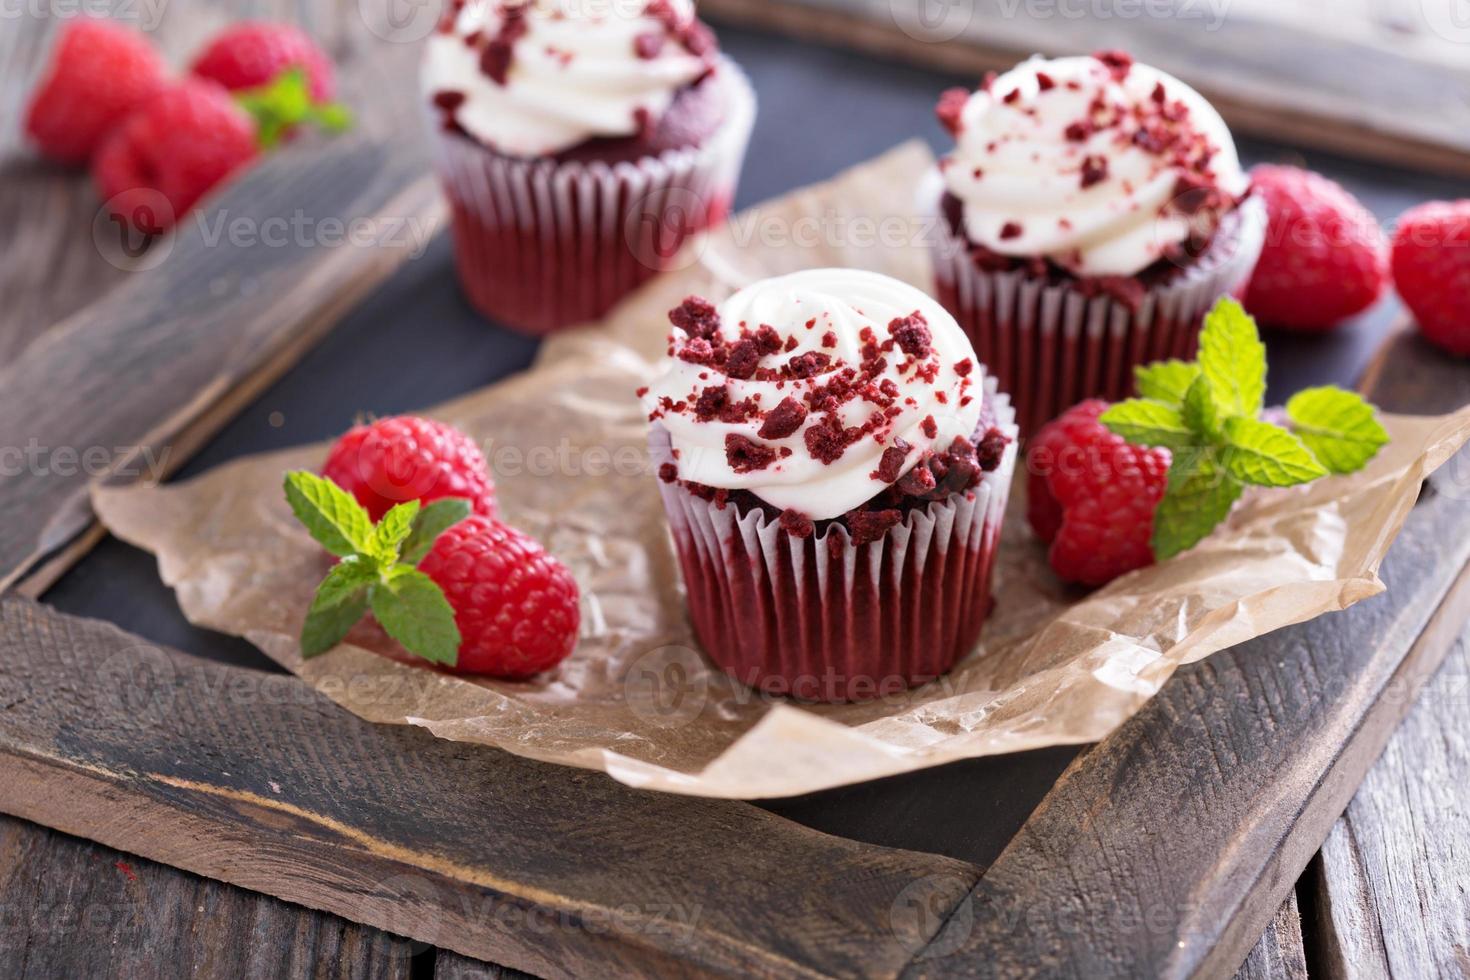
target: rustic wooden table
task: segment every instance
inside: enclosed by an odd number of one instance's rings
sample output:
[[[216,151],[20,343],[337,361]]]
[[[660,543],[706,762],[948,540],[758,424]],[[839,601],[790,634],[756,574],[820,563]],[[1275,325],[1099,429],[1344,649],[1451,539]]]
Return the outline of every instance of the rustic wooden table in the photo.
[[[0,974],[20,976],[509,976],[514,972],[10,818],[0,816]],[[1383,695],[1415,704],[1242,968],[1244,977],[1466,976],[1470,971],[1470,753],[1463,728],[1470,687],[1470,652],[1463,638],[1423,689],[1390,688]],[[196,472],[236,455],[328,437],[360,410],[387,412],[412,408],[479,385],[529,363],[534,344],[476,322],[454,290],[442,237],[368,296],[316,348],[268,389],[258,380],[199,432],[202,448],[182,472]],[[740,201],[750,203],[820,178],[917,133],[941,144],[929,112],[935,92],[955,79],[726,26],[724,44],[755,78],[764,104]],[[0,195],[0,370],[46,339],[49,328],[128,279],[100,255],[89,232],[97,204],[83,180],[53,172],[20,148],[16,111],[43,54],[48,22],[23,18],[0,39]],[[948,854],[984,867],[997,857],[1076,753],[1070,748],[951,766],[904,780],[769,804],[768,809],[795,822],[863,842]],[[147,556],[110,539],[64,575],[32,579],[28,588],[58,610],[104,618],[149,639],[209,659],[266,671],[276,669],[252,648],[185,624]],[[1329,338],[1272,337],[1273,390],[1277,396],[1308,384],[1356,380],[1399,315],[1391,302]],[[360,63],[361,4],[304,7],[308,21],[352,66],[349,89],[360,99],[382,99],[364,125],[414,135],[402,91],[392,80],[410,60]],[[1387,222],[1417,200],[1461,194],[1456,182],[1314,155],[1307,162],[1345,182]],[[157,33],[172,51],[184,50],[226,12],[211,6],[165,17]],[[423,351],[408,364],[385,353],[383,330],[412,320]],[[1284,145],[1245,144],[1250,160],[1301,159]],[[1203,663],[1173,684],[1198,684],[1214,669]],[[358,271],[367,285],[381,276]]]

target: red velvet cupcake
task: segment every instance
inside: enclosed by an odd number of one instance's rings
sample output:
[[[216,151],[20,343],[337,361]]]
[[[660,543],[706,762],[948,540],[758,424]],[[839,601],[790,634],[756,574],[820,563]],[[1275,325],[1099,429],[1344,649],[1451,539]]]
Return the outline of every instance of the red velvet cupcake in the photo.
[[[695,17],[687,0],[636,0],[631,4],[566,3],[561,0],[455,0],[426,50],[422,83],[433,120],[436,165],[451,205],[458,274],[468,299],[488,318],[537,335],[602,316],[627,293],[668,266],[684,241],[728,214],[754,117],[754,95],[735,63],[719,55],[713,33]]]
[[[739,681],[772,694],[829,702],[873,699],[934,680],[974,647],[989,609],[992,571],[1016,456],[1014,414],[957,324],[935,301],[913,287],[874,273],[827,268],[762,281],[735,294],[719,308],[693,297],[671,312],[670,360],[642,396],[653,426],[651,443],[697,635],[709,658]]]
[[[939,298],[970,336],[979,354],[1014,396],[1022,432],[1030,432],[1088,396],[1116,399],[1132,394],[1132,367],[1157,359],[1193,357],[1203,316],[1219,297],[1243,289],[1261,251],[1266,215],[1238,161],[1232,137],[1215,109],[1183,82],[1114,51],[1088,57],[1033,59],[969,92],[945,92],[937,110],[957,145],[922,191],[921,207],[937,209],[935,259]]]

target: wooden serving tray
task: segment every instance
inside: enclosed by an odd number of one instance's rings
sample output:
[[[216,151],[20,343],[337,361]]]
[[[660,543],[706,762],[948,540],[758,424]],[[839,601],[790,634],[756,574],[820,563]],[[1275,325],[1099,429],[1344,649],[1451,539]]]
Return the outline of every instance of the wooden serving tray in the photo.
[[[29,472],[1,477],[0,578],[19,585],[0,605],[0,811],[134,854],[449,950],[546,975],[1001,976],[1221,976],[1242,963],[1266,976],[1273,940],[1257,943],[1392,730],[1470,616],[1470,501],[1452,482],[1427,490],[1381,571],[1390,591],[1345,612],[1270,635],[1181,671],[1145,709],[1099,746],[988,759],[763,807],[638,793],[602,777],[356,720],[237,644],[185,626],[146,558],[112,541],[75,564],[97,537],[84,504],[87,475]],[[443,237],[420,260],[395,249],[243,249],[184,236],[171,259],[16,349],[0,376],[0,445],[125,446],[188,472],[242,452],[329,436],[360,410],[397,411],[432,402],[526,364],[534,345],[476,322],[455,296]],[[886,69],[732,30],[725,43],[770,88],[742,198],[748,202],[825,175],[913,133],[944,77]],[[347,141],[286,151],[229,187],[216,206],[255,220],[302,206],[318,214],[438,221],[440,206],[415,144],[387,114]],[[1388,410],[1437,412],[1470,402],[1468,373],[1403,333],[1382,346],[1363,382]],[[1358,373],[1372,329],[1312,344],[1272,341],[1273,366],[1291,388]],[[800,120],[821,120],[813,88],[839,81],[870,102],[862,129],[828,119],[793,146]],[[424,345],[412,360],[396,352],[407,337]],[[0,325],[20,331],[15,312],[0,311]],[[9,183],[0,198],[21,207]]]

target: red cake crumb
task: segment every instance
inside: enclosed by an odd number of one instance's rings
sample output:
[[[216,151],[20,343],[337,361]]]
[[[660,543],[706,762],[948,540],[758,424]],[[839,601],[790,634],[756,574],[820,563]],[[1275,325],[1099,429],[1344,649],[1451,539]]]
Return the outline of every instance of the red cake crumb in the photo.
[[[804,539],[812,536],[815,532],[815,525],[811,518],[802,512],[792,509],[787,509],[780,514],[778,521],[782,529],[795,538]]]
[[[806,430],[804,438],[808,450],[812,456],[825,464],[830,465],[844,454],[848,444],[845,431],[839,422],[829,414]]]
[[[779,439],[788,437],[796,432],[806,420],[808,412],[795,398],[787,397],[768,413],[758,433],[762,439]]]
[[[505,7],[502,12],[503,19],[496,35],[487,42],[480,55],[480,70],[498,85],[506,85],[515,43],[526,34],[528,27],[526,19],[527,5]]]
[[[691,337],[710,339],[717,333],[720,325],[718,314],[714,305],[705,299],[695,296],[689,296],[677,307],[670,311],[669,318],[673,325],[683,330]]]
[[[658,477],[662,482],[671,484],[677,481],[678,477],[678,472],[676,464],[668,462],[661,464],[658,470]]]
[[[936,107],[936,116],[943,127],[954,137],[958,137],[962,129],[961,116],[964,108],[970,96],[970,92],[963,88],[951,88],[942,93]]]
[[[933,439],[937,437],[938,431],[938,427],[936,422],[932,415],[925,418],[921,424],[921,429],[928,438]]]
[[[921,358],[928,355],[932,338],[925,319],[919,312],[915,311],[906,317],[895,319],[889,323],[888,328],[899,348],[906,354],[915,358]]]
[[[885,449],[881,457],[879,468],[869,475],[874,479],[886,483],[894,483],[899,479],[903,465],[913,447],[901,439],[895,439],[894,444]]]
[[[1134,63],[1134,59],[1129,53],[1119,50],[1105,50],[1094,53],[1094,58],[1106,66],[1116,80],[1121,81],[1127,77]]]
[[[1001,229],[999,234],[1000,240],[1010,240],[1021,237],[1023,230],[1022,226],[1018,222],[1011,221],[1004,224]]]
[[[728,433],[725,438],[725,450],[728,463],[737,474],[765,470],[778,456],[774,448],[760,444],[749,438],[736,433]]]
[[[1080,182],[1082,189],[1086,189],[1107,179],[1109,168],[1109,163],[1106,157],[1098,155],[1089,155],[1083,159]]]
[[[739,341],[731,348],[725,364],[725,372],[729,377],[742,380],[751,378],[755,373],[762,354],[758,344],[754,339],[747,338]]]
[[[966,358],[953,365],[953,369],[957,375],[963,378],[970,376],[974,366],[972,359]]]
[[[881,511],[863,510],[849,511],[844,517],[852,539],[852,544],[857,546],[879,540],[893,527],[902,521],[903,513],[895,508]]]
[[[802,378],[813,377],[825,371],[831,362],[830,356],[821,352],[809,351],[792,358],[787,365],[793,377]]]

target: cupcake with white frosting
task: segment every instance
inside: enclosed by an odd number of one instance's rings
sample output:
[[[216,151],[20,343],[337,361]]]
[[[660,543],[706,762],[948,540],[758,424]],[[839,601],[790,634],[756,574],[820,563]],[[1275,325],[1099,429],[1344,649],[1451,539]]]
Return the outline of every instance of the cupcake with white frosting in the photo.
[[[1252,195],[1228,128],[1208,101],[1181,81],[1115,51],[1092,56],[1029,60],[974,91],[952,90],[941,97],[937,113],[957,142],[924,194],[923,207],[939,207],[941,239],[935,255],[939,294],[1016,402],[1023,431],[1031,431],[1085,397],[1121,398],[1131,393],[1133,366],[1161,358],[1193,356],[1203,315],[1219,297],[1243,288],[1261,251],[1265,228],[1265,208]]]
[[[974,647],[988,609],[993,562],[1016,456],[1017,435],[1010,406],[952,316],[919,289],[872,272],[823,268],[756,282],[716,306],[692,296],[672,312],[668,359],[641,395],[652,426],[651,443],[697,635],[711,659],[738,680],[765,691],[823,702],[877,698],[937,678]]]
[[[485,316],[526,332],[541,333],[601,316],[623,296],[666,266],[686,239],[725,217],[729,209],[754,118],[755,100],[747,80],[734,63],[720,55],[713,33],[695,17],[689,0],[453,0],[425,51],[420,84],[433,123],[436,164],[451,204],[458,271],[468,298]]]

